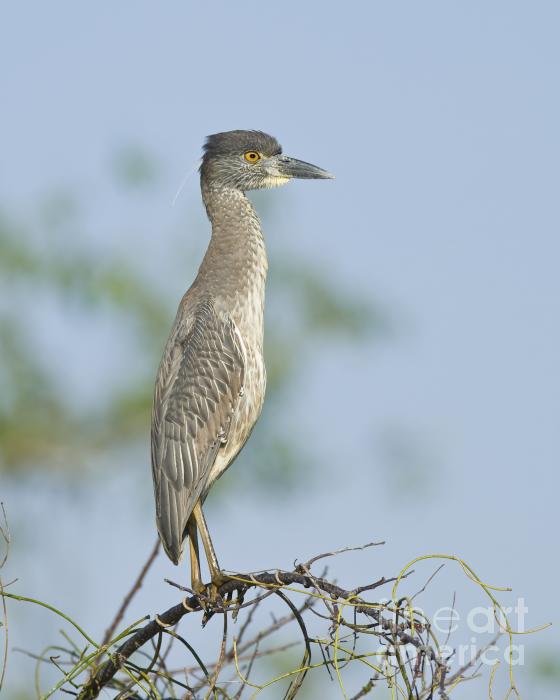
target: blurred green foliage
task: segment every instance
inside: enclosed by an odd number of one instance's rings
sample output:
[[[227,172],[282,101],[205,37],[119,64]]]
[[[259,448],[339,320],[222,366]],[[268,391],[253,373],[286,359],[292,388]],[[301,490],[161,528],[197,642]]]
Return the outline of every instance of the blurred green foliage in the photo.
[[[160,170],[158,165],[153,157],[149,155],[143,150],[135,147],[127,146],[119,149],[114,156],[113,161],[113,170],[117,181],[122,185],[127,188],[133,189],[150,187],[157,181]]]
[[[426,440],[423,435],[400,424],[388,424],[374,432],[373,441],[375,452],[379,457],[376,463],[390,495],[401,502],[408,500],[416,501],[428,498],[437,487],[441,471],[440,461],[435,447]]]
[[[536,657],[532,667],[532,672],[535,679],[544,684],[548,684],[555,687],[560,687],[560,668],[559,655],[557,650],[549,649],[551,650],[542,650]]]
[[[153,379],[177,304],[149,282],[145,269],[129,255],[116,254],[102,255],[87,245],[84,237],[86,202],[75,193],[57,192],[32,211],[31,223],[0,212],[0,272],[4,300],[0,305],[0,469],[15,475],[33,470],[70,466],[75,470],[88,465],[94,455],[129,446],[148,438]],[[371,303],[337,286],[323,270],[286,256],[274,261],[275,273],[271,278],[269,297],[289,300],[290,316],[267,309],[266,348],[268,374],[267,405],[251,453],[258,479],[278,486],[289,484],[297,463],[303,459],[310,467],[313,455],[303,454],[296,428],[278,416],[290,416],[290,402],[297,400],[297,377],[308,370],[312,359],[309,349],[314,341],[329,342],[339,339],[354,343],[388,328],[386,316]],[[72,387],[54,374],[34,323],[35,315],[47,302],[64,318],[77,313],[89,328],[112,320],[119,333],[110,341],[117,346],[134,347],[135,365],[117,383],[106,378],[102,402],[84,408],[72,395]],[[127,148],[116,155],[113,164],[116,186],[128,189],[142,186],[144,195],[152,193],[160,168],[142,151]],[[60,361],[69,368],[78,360],[69,342]],[[107,240],[118,239],[118,233],[105,236]],[[166,232],[158,232],[159,239],[165,240]]]

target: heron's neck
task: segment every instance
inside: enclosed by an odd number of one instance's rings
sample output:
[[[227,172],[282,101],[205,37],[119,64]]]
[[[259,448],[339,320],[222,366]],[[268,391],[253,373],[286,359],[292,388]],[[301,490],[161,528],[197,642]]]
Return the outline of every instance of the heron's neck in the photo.
[[[263,236],[259,220],[251,203],[241,191],[234,189],[216,188],[202,182],[202,194],[207,213],[212,225],[212,234],[210,242],[199,271],[199,279],[205,282],[212,294],[225,300],[236,315],[238,307],[248,306],[250,313],[257,313],[257,321],[262,322],[262,311],[264,304],[264,289],[268,265]],[[244,324],[244,319],[233,319],[237,322]]]

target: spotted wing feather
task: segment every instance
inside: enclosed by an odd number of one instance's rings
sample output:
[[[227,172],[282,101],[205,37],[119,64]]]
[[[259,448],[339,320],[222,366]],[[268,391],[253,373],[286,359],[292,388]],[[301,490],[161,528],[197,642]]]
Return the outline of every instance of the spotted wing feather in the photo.
[[[155,390],[152,420],[152,468],[156,505],[156,519],[161,541],[169,557],[177,564],[181,556],[186,525],[194,506],[205,489],[210,471],[221,445],[225,442],[243,386],[245,362],[243,342],[235,325],[229,316],[216,311],[212,300],[208,298],[198,303],[188,320],[186,328],[176,327],[171,335],[159,369]]]

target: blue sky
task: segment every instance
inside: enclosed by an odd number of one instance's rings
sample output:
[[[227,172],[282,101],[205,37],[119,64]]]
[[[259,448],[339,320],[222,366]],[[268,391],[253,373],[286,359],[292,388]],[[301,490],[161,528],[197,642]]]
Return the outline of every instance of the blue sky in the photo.
[[[146,261],[157,259],[160,230],[183,226],[192,215],[202,221],[195,176],[189,179],[174,208],[170,205],[178,185],[197,160],[205,134],[235,128],[258,128],[278,136],[286,152],[335,172],[334,183],[297,183],[266,196],[276,199],[266,224],[273,275],[276,249],[314,257],[327,273],[392,309],[397,329],[393,341],[344,355],[339,348],[318,348],[317,366],[302,397],[317,420],[310,437],[347,475],[336,494],[326,486],[292,506],[298,514],[340,513],[336,532],[301,528],[301,519],[284,522],[282,503],[244,505],[249,528],[270,511],[279,519],[261,546],[290,565],[295,536],[305,554],[377,538],[391,540],[381,556],[384,574],[419,554],[436,551],[462,554],[485,579],[510,586],[529,603],[531,626],[550,621],[549,603],[560,571],[551,552],[556,551],[560,415],[559,230],[560,99],[558,90],[560,6],[553,2],[425,2],[297,3],[289,0],[279,4],[248,2],[13,3],[0,12],[0,195],[2,207],[25,215],[26,203],[56,188],[75,187],[90,198],[92,220],[101,232],[123,220],[129,224],[122,240],[95,241],[103,250],[129,250]],[[429,505],[389,497],[378,484],[385,469],[382,437],[402,424],[424,446],[437,471],[429,485]],[[114,149],[124,144],[140,144],[166,164],[168,174],[155,205],[138,202],[136,209],[106,194],[103,181]],[[229,552],[236,546],[234,535],[216,516],[213,528],[218,546]],[[261,568],[269,558],[256,541],[240,567]],[[123,555],[133,569],[144,559],[141,538]],[[171,573],[162,561],[148,593],[157,601],[161,577]],[[104,601],[91,582],[92,626]],[[558,631],[548,631],[528,649],[558,643]],[[101,528],[104,506],[92,503],[87,508]],[[55,597],[61,586],[54,566],[48,578]],[[41,500],[30,494],[28,507],[41,518]],[[68,575],[66,599],[72,599],[79,580]],[[112,585],[124,589],[131,572],[123,571]],[[381,489],[381,497],[373,512],[371,495]],[[135,240],[133,231],[141,223],[146,234]],[[177,279],[177,297],[190,280]],[[146,538],[153,524],[147,505]],[[146,463],[145,494],[152,488]],[[25,585],[34,586],[31,567]],[[71,528],[72,508],[63,521]]]

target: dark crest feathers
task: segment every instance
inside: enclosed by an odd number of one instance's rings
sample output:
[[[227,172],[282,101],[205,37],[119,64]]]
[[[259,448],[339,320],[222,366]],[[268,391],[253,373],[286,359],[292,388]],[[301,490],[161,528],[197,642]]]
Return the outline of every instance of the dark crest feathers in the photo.
[[[235,131],[222,132],[208,136],[204,145],[204,160],[215,156],[240,154],[250,150],[254,150],[269,156],[276,155],[282,152],[282,148],[275,138],[261,131],[243,130],[233,130]]]

